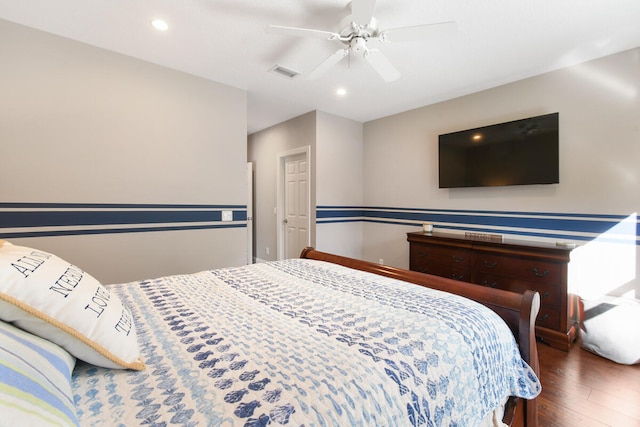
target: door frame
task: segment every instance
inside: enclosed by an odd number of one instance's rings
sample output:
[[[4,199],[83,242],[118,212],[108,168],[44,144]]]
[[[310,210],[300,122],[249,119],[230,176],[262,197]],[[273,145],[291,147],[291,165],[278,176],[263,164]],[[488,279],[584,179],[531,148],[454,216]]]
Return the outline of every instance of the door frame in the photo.
[[[251,264],[254,263],[254,253],[253,249],[254,241],[254,223],[253,219],[254,213],[254,202],[253,167],[253,162],[248,162],[246,171],[247,181],[247,216],[246,220],[247,238],[247,264]]]
[[[285,233],[286,233],[284,221],[285,215],[285,193],[286,189],[285,182],[285,169],[286,159],[293,156],[304,154],[308,165],[309,177],[307,181],[307,213],[309,211],[307,228],[308,232],[307,241],[307,245],[311,245],[311,182],[312,178],[311,155],[311,147],[309,145],[297,148],[278,153],[277,158],[277,194],[276,215],[277,237],[277,259],[281,260],[285,259]]]

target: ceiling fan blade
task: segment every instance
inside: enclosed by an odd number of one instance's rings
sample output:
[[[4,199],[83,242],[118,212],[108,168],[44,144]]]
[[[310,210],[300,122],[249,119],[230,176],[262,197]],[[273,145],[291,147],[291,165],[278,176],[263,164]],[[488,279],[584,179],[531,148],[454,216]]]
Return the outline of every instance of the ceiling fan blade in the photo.
[[[364,57],[380,76],[387,82],[391,82],[396,80],[400,77],[400,73],[391,63],[379,50],[375,49],[371,49],[364,53]]]
[[[379,40],[385,42],[399,42],[417,40],[432,39],[449,36],[455,33],[457,26],[456,22],[452,21],[446,22],[420,25],[403,27],[385,30],[378,36]]]
[[[323,39],[328,40],[336,40],[340,38],[340,36],[338,33],[320,30],[300,28],[280,26],[274,25],[267,25],[265,31],[269,33],[293,36],[302,37],[307,37]]]
[[[353,22],[359,25],[364,26],[369,25],[373,17],[374,10],[375,8],[376,0],[352,0],[351,4],[352,18]]]
[[[326,59],[307,75],[306,79],[315,79],[319,77],[345,57],[346,57],[348,53],[348,49],[340,49]]]

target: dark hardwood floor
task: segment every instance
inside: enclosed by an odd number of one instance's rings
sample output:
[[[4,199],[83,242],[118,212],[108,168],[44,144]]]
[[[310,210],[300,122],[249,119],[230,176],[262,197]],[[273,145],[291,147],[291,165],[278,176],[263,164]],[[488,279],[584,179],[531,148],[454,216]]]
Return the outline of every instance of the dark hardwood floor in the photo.
[[[550,347],[543,343],[538,343],[540,366],[540,378],[543,390],[539,398],[539,423],[541,427],[588,427],[597,426],[630,427],[640,426],[640,365],[629,366],[620,365],[582,349],[577,342],[568,353]]]

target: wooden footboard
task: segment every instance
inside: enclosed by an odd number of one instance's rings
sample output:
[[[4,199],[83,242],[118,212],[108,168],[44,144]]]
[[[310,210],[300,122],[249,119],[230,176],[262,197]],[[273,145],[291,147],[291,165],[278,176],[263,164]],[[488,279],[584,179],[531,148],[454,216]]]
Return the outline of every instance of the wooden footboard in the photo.
[[[535,335],[535,320],[540,307],[540,298],[538,293],[533,291],[527,291],[523,294],[485,287],[441,277],[397,268],[321,252],[309,247],[302,251],[301,258],[313,259],[341,265],[355,269],[365,271],[435,289],[441,290],[460,295],[478,302],[488,307],[497,313],[505,321],[512,331],[519,346],[522,357],[539,376],[539,366]],[[537,399],[529,400],[511,398],[505,408],[505,415],[502,421],[511,426],[523,425],[527,427],[538,427]]]

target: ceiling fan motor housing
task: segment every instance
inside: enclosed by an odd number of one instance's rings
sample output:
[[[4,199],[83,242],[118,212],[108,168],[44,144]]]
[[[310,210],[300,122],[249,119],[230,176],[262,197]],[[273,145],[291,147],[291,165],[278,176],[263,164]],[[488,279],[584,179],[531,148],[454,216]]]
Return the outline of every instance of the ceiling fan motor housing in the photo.
[[[347,39],[350,41],[354,37],[362,37],[366,39],[378,36],[378,28],[376,19],[372,17],[370,23],[358,23],[353,21],[352,15],[348,15],[340,22],[339,26],[340,30],[339,33],[342,39]]]

